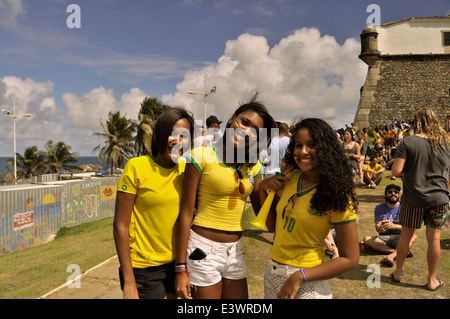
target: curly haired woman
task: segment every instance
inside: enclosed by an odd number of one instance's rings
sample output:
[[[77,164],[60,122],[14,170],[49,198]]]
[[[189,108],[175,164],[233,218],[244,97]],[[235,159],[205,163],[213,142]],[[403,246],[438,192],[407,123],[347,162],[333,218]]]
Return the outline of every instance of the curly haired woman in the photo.
[[[351,166],[331,127],[321,119],[309,118],[297,123],[285,157],[286,163],[294,167],[294,171],[283,176],[277,176],[261,181],[259,191],[261,203],[265,200],[268,191],[276,191],[278,196],[275,197],[267,222],[268,229],[275,232],[275,238],[265,270],[265,298],[332,298],[328,280],[356,267],[359,259],[359,251],[355,208],[357,204]],[[332,226],[336,231],[339,256],[326,263],[322,263],[324,255],[323,243]]]

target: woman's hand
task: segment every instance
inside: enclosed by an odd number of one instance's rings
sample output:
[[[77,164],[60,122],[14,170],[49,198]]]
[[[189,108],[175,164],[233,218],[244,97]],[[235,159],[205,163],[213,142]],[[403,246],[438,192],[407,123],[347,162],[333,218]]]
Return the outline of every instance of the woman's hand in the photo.
[[[191,294],[190,282],[188,277],[187,274],[177,274],[176,276],[175,283],[175,287],[177,295],[182,299],[192,299]]]
[[[124,284],[123,291],[123,299],[139,299],[139,296],[138,291],[136,285],[136,283],[131,283],[129,284]]]
[[[303,282],[303,277],[300,271],[297,271],[291,275],[286,281],[280,290],[278,294],[278,298],[281,299],[294,299],[295,296],[300,288],[300,287]]]
[[[280,175],[278,175],[263,180],[260,182],[259,187],[260,190],[269,191],[273,191],[277,192],[284,187],[284,183],[289,180],[289,179],[284,176]]]

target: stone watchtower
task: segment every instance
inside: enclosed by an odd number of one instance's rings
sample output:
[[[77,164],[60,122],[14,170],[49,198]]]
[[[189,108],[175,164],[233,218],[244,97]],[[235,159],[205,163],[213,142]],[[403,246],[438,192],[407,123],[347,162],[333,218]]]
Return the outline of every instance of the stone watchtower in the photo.
[[[359,102],[353,125],[359,129],[389,124],[395,119],[408,121],[413,119],[413,114],[423,107],[429,107],[433,109],[438,117],[442,126],[444,126],[446,117],[450,114],[450,16],[447,17],[427,17],[411,18],[376,26],[369,25],[365,27],[361,34],[361,53],[358,57],[368,65],[368,70],[365,82],[362,88]]]

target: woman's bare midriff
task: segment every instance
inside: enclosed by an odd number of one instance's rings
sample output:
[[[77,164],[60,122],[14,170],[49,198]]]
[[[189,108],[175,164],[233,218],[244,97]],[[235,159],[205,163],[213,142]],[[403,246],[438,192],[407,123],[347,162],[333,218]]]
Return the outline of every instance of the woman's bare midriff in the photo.
[[[226,243],[235,242],[240,239],[242,235],[242,231],[224,231],[215,229],[207,228],[195,225],[192,225],[192,230],[199,235],[213,241],[222,243]]]

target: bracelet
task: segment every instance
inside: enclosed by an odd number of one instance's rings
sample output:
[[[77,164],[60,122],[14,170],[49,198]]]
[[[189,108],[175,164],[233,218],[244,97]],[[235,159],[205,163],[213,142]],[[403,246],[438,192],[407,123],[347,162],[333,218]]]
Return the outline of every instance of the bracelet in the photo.
[[[303,277],[304,283],[306,283],[307,282],[307,278],[303,268],[300,268],[300,271]]]
[[[175,272],[178,274],[186,274],[187,272],[187,267],[186,263],[178,263],[180,264],[175,264]]]

